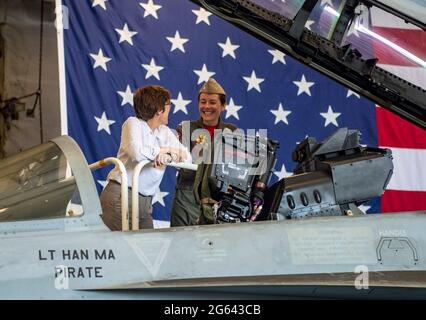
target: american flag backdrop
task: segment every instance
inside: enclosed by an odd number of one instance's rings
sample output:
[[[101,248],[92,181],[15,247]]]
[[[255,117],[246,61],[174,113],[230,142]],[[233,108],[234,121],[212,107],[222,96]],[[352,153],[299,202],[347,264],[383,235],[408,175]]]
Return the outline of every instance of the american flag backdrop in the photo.
[[[169,127],[174,128],[183,120],[198,119],[197,92],[208,77],[213,77],[226,89],[228,105],[222,119],[244,129],[267,129],[269,137],[281,141],[277,165],[271,183],[290,175],[294,165],[291,159],[291,154],[296,144],[308,135],[320,141],[341,127],[357,128],[362,132],[361,143],[373,146],[391,147],[394,153],[395,172],[388,189],[381,199],[374,199],[363,207],[370,213],[426,209],[426,136],[424,130],[417,128],[364,98],[238,29],[187,0],[61,0],[69,13],[69,28],[64,31],[68,132],[81,147],[89,163],[111,156],[116,156],[119,145],[122,124],[129,116],[133,116],[132,95],[136,88],[149,84],[159,84],[171,90],[173,104],[169,119]],[[154,218],[159,226],[168,224],[177,171],[169,167],[154,200]],[[94,172],[100,192],[110,168]],[[391,59],[384,62],[396,68],[400,67],[399,62]],[[319,5],[333,5],[333,1],[327,0]],[[388,32],[399,32],[397,28],[391,27]],[[388,26],[376,26],[383,29]]]
[[[381,212],[391,212],[409,210],[421,210],[426,208],[426,131],[415,126],[384,109],[376,105],[376,120],[379,146],[391,148],[393,153],[394,161],[394,175],[381,199]],[[394,73],[404,79],[423,88],[426,88],[426,32],[409,24],[398,18],[393,17],[381,10],[373,8],[371,15],[371,29],[374,33],[376,39],[382,37],[390,40],[394,46],[405,49],[421,61],[414,61],[413,57],[409,58],[403,54],[391,53],[385,48],[386,44],[380,41],[373,41],[375,54],[379,61],[379,66]]]

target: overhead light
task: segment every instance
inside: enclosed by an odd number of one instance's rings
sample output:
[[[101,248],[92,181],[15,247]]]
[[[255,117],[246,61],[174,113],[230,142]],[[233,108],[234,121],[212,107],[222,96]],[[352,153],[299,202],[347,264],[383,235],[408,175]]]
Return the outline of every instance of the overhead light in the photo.
[[[416,63],[424,68],[426,68],[426,62],[420,58],[403,48],[380,35],[367,28],[361,24],[357,23],[355,27],[355,29],[374,38],[379,41],[386,45],[407,58],[412,61]]]
[[[332,14],[333,15],[338,16],[336,17],[340,16],[339,12],[338,12],[333,8],[327,4],[325,8],[323,9],[326,11]]]

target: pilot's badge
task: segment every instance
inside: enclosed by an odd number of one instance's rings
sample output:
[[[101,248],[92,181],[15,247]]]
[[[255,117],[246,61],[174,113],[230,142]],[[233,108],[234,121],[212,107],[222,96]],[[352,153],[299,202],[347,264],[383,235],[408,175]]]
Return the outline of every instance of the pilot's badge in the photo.
[[[198,145],[198,144],[202,144],[206,143],[206,135],[204,134],[200,134],[200,136],[195,140],[195,144]]]

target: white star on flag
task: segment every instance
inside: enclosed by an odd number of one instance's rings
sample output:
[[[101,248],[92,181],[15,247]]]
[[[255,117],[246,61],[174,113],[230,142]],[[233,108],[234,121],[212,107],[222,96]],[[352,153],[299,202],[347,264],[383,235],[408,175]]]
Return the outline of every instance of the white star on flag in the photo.
[[[152,58],[149,65],[145,64],[142,64],[142,67],[147,70],[146,76],[145,79],[147,79],[151,77],[152,76],[156,78],[158,80],[160,80],[159,72],[164,69],[164,67],[156,65],[154,58]]]
[[[268,51],[273,57],[272,65],[273,64],[277,63],[275,62],[280,62],[285,65],[286,63],[285,58],[285,54],[278,50],[268,50]]]
[[[97,131],[105,130],[109,135],[111,135],[110,126],[111,125],[115,123],[115,121],[113,120],[108,120],[105,112],[103,112],[101,118],[96,117],[96,116],[94,117],[98,124]]]
[[[139,3],[145,10],[144,14],[144,18],[148,16],[148,15],[152,15],[155,19],[158,19],[157,11],[163,6],[159,5],[155,5],[153,1],[154,0],[148,0],[148,2],[146,3]]]
[[[158,190],[153,197],[152,204],[153,205],[158,202],[159,203],[164,207],[165,207],[164,197],[165,197],[170,193],[166,192],[162,192],[161,190]]]
[[[301,95],[299,94],[305,93],[310,96],[311,96],[310,87],[314,85],[316,83],[307,81],[303,73],[300,81],[293,81],[294,84],[298,87],[298,91],[297,96]]]
[[[187,107],[187,105],[191,103],[191,100],[184,100],[181,93],[180,91],[177,99],[171,99],[172,104],[175,106],[173,114],[174,113],[178,113],[176,112],[181,111],[185,113],[186,114],[188,114]]]
[[[207,69],[206,64],[203,64],[203,66],[201,70],[193,70],[199,77],[197,84],[200,84],[204,82],[207,82],[209,79],[210,78],[215,75],[215,72],[209,72]]]
[[[198,9],[200,10],[192,10],[192,11],[197,17],[196,24],[198,24],[202,22],[204,22],[208,25],[210,25],[209,17],[213,14],[207,11],[203,8]]]
[[[230,102],[229,103],[226,107],[226,115],[225,119],[229,118],[230,116],[234,116],[238,121],[239,119],[238,111],[243,107],[241,106],[235,105],[233,98],[230,98]]]
[[[367,213],[368,210],[371,209],[371,206],[361,205],[357,207],[359,208],[359,209],[365,213]]]
[[[130,45],[134,46],[133,45],[132,37],[136,35],[139,32],[131,31],[129,29],[127,23],[125,23],[123,27],[123,29],[115,29],[116,31],[120,36],[119,44],[125,41],[127,41]]]
[[[106,9],[107,11],[106,6],[105,2],[109,0],[93,0],[92,7],[95,7],[99,5],[101,7],[106,11]]]
[[[348,90],[346,98],[347,96],[347,98],[353,95],[359,99],[360,99],[360,95],[357,93],[349,89]]]
[[[287,177],[291,176],[294,173],[290,172],[287,172],[284,164],[283,163],[280,171],[276,171],[272,172],[278,177],[278,180],[280,180]]]
[[[97,180],[97,181],[104,189],[106,186],[108,181],[104,180]]]
[[[244,80],[248,83],[248,87],[247,91],[250,91],[251,89],[255,89],[259,92],[261,92],[260,85],[265,79],[261,78],[257,78],[255,71],[253,70],[250,77],[243,77]]]
[[[127,104],[127,103],[133,106],[133,94],[129,85],[127,85],[126,91],[117,91],[118,94],[123,98],[122,101],[121,106],[123,106]]]
[[[226,55],[230,55],[232,58],[236,59],[235,52],[235,50],[239,48],[241,46],[237,45],[233,45],[229,37],[227,37],[226,42],[227,43],[218,43],[219,46],[223,49],[222,58],[228,56]]]
[[[91,52],[90,56],[94,59],[95,62],[93,68],[95,69],[98,67],[100,67],[106,71],[107,71],[107,63],[112,60],[111,58],[104,56],[102,49],[99,49],[99,50],[98,54],[92,54]]]
[[[280,103],[277,110],[270,110],[270,112],[274,114],[276,118],[274,124],[276,124],[280,122],[281,121],[288,125],[288,123],[287,116],[291,114],[291,111],[285,111],[283,108],[282,103]]]
[[[182,52],[185,53],[184,44],[190,40],[183,38],[180,37],[179,31],[176,31],[175,36],[173,37],[167,37],[166,39],[172,43],[171,52],[177,49],[178,49]]]
[[[337,118],[342,114],[340,113],[334,113],[332,108],[329,104],[327,113],[320,113],[320,115],[326,119],[324,127],[326,127],[330,124],[332,124],[338,127]]]

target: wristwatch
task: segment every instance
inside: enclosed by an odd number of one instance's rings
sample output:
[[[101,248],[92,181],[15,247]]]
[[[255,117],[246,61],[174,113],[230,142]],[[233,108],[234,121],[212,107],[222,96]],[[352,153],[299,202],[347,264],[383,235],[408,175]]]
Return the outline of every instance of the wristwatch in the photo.
[[[176,154],[171,152],[167,152],[166,154],[171,157],[169,158],[171,159],[170,162],[176,162],[177,158],[177,155]]]

